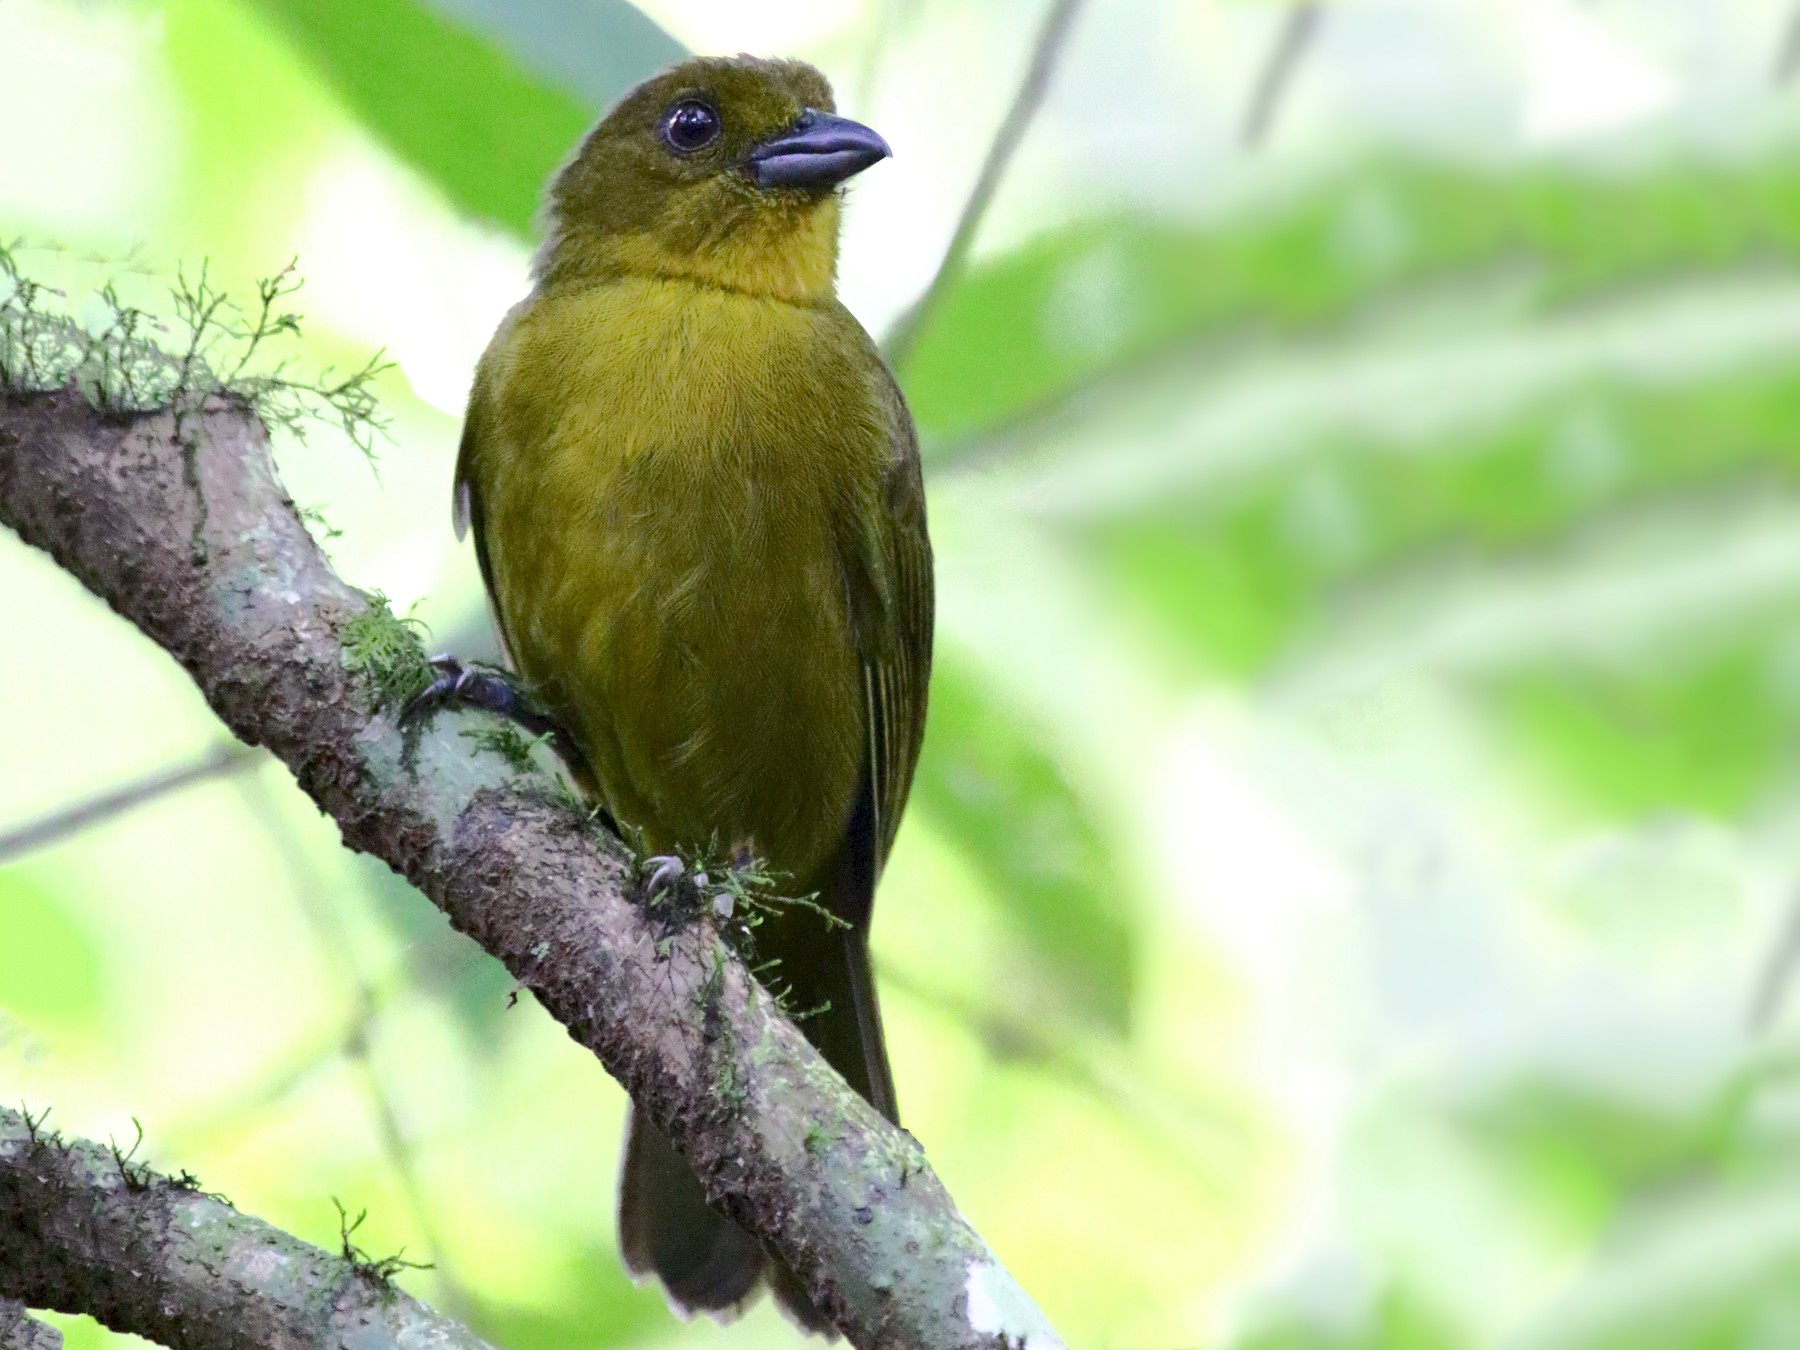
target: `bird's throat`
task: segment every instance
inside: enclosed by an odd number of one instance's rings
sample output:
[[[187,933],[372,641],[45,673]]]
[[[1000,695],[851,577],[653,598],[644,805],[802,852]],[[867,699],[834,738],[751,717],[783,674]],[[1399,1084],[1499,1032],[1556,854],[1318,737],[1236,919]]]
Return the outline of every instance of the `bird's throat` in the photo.
[[[800,305],[816,305],[834,298],[840,208],[835,196],[788,211],[760,210],[731,219],[725,228],[710,228],[697,221],[692,232],[663,229],[587,239],[572,231],[556,242],[543,278],[549,282],[580,277],[621,276],[675,280]]]

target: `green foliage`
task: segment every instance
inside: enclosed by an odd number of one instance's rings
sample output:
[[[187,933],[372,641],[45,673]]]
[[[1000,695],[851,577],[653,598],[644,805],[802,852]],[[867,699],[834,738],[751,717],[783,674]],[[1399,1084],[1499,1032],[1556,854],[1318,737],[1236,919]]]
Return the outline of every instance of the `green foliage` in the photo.
[[[1234,1350],[1460,1350],[1482,1342],[1465,1334],[1417,1292],[1395,1287],[1383,1292],[1368,1315],[1350,1329],[1324,1321],[1315,1323],[1299,1318],[1282,1318],[1237,1343]]]
[[[344,668],[365,678],[383,709],[399,709],[423,692],[433,680],[433,671],[422,640],[424,624],[410,614],[396,618],[385,595],[378,591],[365,592],[366,612],[346,618],[341,629]]]
[[[1144,614],[1210,667],[1245,676],[1265,671],[1310,632],[1337,593],[1431,561],[1520,558],[1573,541],[1603,522],[1662,505],[1691,504],[1697,492],[1712,491],[1727,511],[1735,493],[1788,493],[1800,478],[1800,444],[1786,431],[1800,416],[1800,394],[1786,370],[1774,366],[1729,369],[1652,386],[1623,380],[1587,381],[1457,428],[1451,445],[1413,433],[1387,435],[1325,429],[1303,446],[1250,463],[1224,481],[1143,489],[1145,508],[1077,520],[1069,526],[1095,566],[1115,580],[1120,601]]]
[[[1554,1231],[1584,1242],[1596,1239],[1633,1199],[1721,1160],[1708,1103],[1700,1101],[1690,1112],[1616,1093],[1578,1081],[1505,1081],[1495,1084],[1485,1099],[1462,1110],[1458,1124],[1521,1203],[1531,1208]]]
[[[1733,164],[1663,163],[1607,174],[1531,166],[1505,174],[1412,161],[1360,166],[1352,173],[1201,229],[1124,217],[1082,222],[976,269],[952,291],[924,331],[905,372],[908,394],[924,434],[957,441],[997,429],[1127,366],[1185,350],[1196,364],[1242,351],[1246,343],[1345,331],[1402,300],[1465,290],[1472,303],[1497,283],[1511,283],[1526,314],[1616,297],[1634,288],[1734,271],[1753,277],[1800,254],[1800,178],[1784,156]]]
[[[1702,650],[1689,659],[1649,669],[1588,670],[1564,667],[1526,672],[1501,684],[1498,697],[1504,723],[1517,737],[1521,749],[1532,755],[1583,803],[1606,815],[1632,817],[1687,809],[1723,817],[1739,817],[1756,805],[1787,764],[1789,746],[1800,729],[1800,709],[1778,684],[1784,655],[1778,642],[1743,634],[1722,650]]]
[[[22,868],[0,871],[0,929],[7,937],[0,945],[0,1007],[24,1020],[27,1027],[62,1030],[93,1024],[98,1018],[104,987],[100,945],[60,895],[29,879]]]
[[[1046,732],[1009,705],[952,651],[940,648],[934,666],[927,734],[910,806],[932,829],[954,843],[978,872],[984,893],[998,906],[1017,942],[1015,1001],[1070,1012],[1118,1035],[1125,1032],[1132,986],[1130,903],[1092,813],[1048,749]]]
[[[611,98],[680,55],[680,47],[625,4],[608,5],[602,27],[590,11],[596,35],[586,70],[609,77],[582,99],[532,72],[506,50],[418,0],[257,0],[257,8],[275,20],[362,118],[395,152],[427,173],[460,208],[527,234],[535,215],[543,183]]]

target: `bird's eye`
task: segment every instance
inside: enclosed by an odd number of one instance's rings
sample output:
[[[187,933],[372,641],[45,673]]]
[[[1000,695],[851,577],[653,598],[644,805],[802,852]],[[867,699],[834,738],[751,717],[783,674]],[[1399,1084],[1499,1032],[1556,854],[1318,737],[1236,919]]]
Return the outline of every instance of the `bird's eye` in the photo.
[[[667,144],[678,154],[690,154],[705,148],[717,140],[721,132],[720,119],[716,110],[705,102],[691,98],[676,104],[666,115],[663,122],[662,133]]]

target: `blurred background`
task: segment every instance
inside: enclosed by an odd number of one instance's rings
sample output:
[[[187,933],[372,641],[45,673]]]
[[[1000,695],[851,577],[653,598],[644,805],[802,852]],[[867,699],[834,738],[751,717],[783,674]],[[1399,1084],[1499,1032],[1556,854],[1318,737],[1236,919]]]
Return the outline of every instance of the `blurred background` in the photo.
[[[964,1209],[1073,1345],[1139,1350],[1402,1350],[1800,1346],[1800,1043],[1785,1009],[1800,937],[1800,136],[1793,5],[1772,0],[1090,0],[1046,50],[1042,0],[0,0],[0,238],[95,324],[104,281],[166,311],[166,280],[201,263],[240,295],[297,256],[306,368],[389,354],[378,470],[325,430],[280,444],[280,467],[346,576],[417,610],[441,648],[486,640],[476,567],[449,531],[449,470],[472,363],[525,282],[539,184],[612,97],[687,50],[812,59],[897,152],[851,189],[841,292],[872,332],[892,335],[924,444],[940,579],[939,651],[926,753],[874,936],[906,1120]],[[336,1245],[334,1198],[367,1214],[360,1245],[436,1264],[403,1283],[512,1350],[799,1343],[766,1304],[730,1330],[677,1322],[619,1272],[611,1228],[622,1092],[487,959],[381,867],[350,855],[278,766],[220,754],[224,735],[175,665],[10,534],[0,541],[1,700],[11,712],[0,763],[0,836],[171,772],[187,785],[0,851],[0,1099],[51,1107],[65,1131],[127,1139],[144,1122],[147,1155],[311,1241]],[[932,305],[917,312],[1035,51],[1050,65],[1048,92]],[[128,1344],[78,1319],[60,1319],[77,1350]]]

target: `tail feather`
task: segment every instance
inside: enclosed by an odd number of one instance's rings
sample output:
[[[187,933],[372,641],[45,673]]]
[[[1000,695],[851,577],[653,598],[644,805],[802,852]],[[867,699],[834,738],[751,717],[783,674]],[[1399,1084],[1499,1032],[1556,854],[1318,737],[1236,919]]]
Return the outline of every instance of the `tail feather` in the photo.
[[[812,1302],[803,1283],[785,1265],[766,1256],[756,1239],[707,1204],[699,1181],[662,1134],[634,1108],[627,1137],[620,1195],[620,1247],[627,1269],[637,1277],[656,1275],[679,1313],[706,1311],[722,1318],[735,1315],[753,1295],[765,1270],[778,1305],[803,1330],[828,1337],[836,1334],[828,1317]],[[820,886],[820,901],[850,926],[835,928],[800,908],[759,929],[758,956],[776,960],[774,983],[786,986],[802,1032],[846,1081],[888,1119],[898,1124],[897,1102],[886,1050],[868,947],[868,921],[877,869],[871,805],[856,810],[843,847]]]
[[[635,1107],[630,1114],[622,1168],[619,1205],[619,1243],[625,1266],[633,1278],[657,1277],[673,1307],[683,1316],[703,1311],[725,1321],[737,1315],[755,1294],[766,1260],[759,1242],[730,1219],[709,1206],[697,1177],[661,1132]]]

